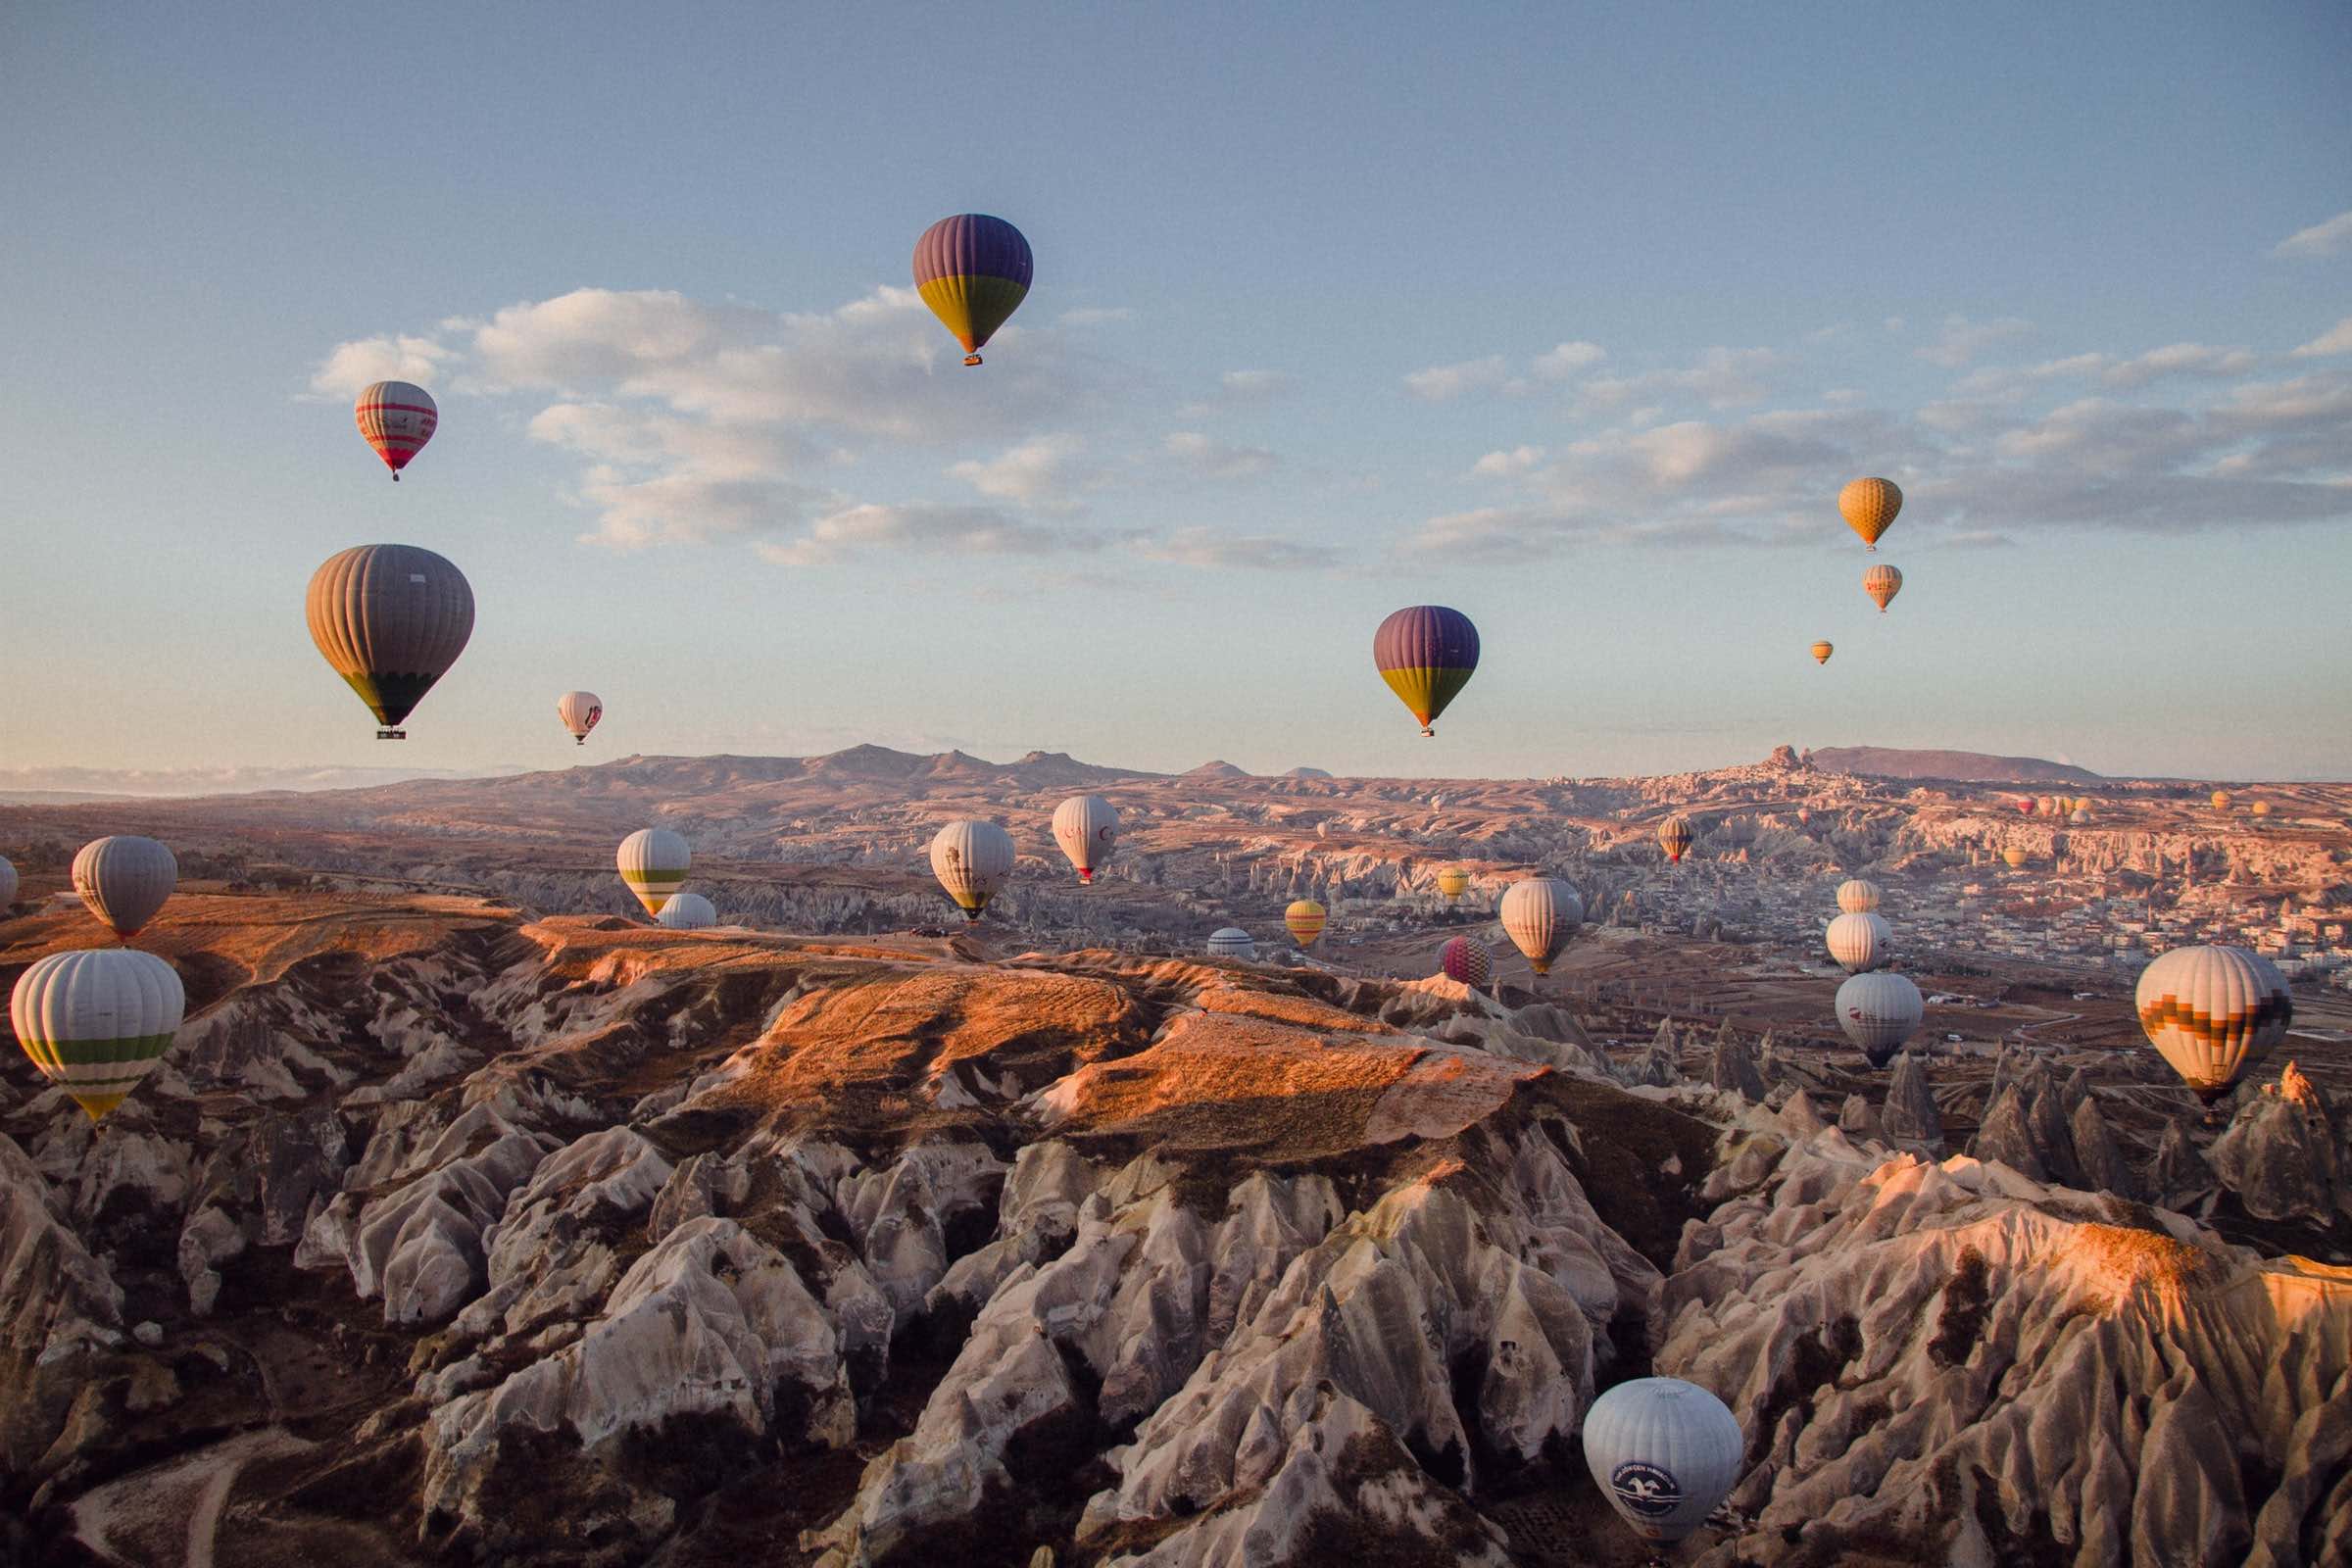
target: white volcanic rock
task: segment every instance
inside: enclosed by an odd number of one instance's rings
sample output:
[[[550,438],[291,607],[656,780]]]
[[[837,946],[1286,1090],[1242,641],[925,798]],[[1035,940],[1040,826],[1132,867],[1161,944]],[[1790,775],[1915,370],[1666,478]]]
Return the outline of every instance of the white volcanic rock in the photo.
[[[382,1295],[386,1323],[435,1322],[457,1311],[484,1288],[487,1271],[482,1233],[503,1214],[509,1195],[531,1175],[550,1149],[547,1139],[512,1131],[473,1154],[453,1160],[374,1200],[362,1202],[355,1192],[343,1193],[315,1218],[294,1257],[298,1267],[328,1267],[339,1261],[349,1270],[356,1293],[364,1299]]]
[[[74,1218],[86,1227],[132,1223],[176,1226],[190,1195],[193,1175],[188,1147],[159,1135],[136,1130],[126,1117],[123,1125],[109,1128],[110,1136],[98,1141],[80,1166],[74,1208]]]
[[[1717,1035],[1709,1058],[1708,1083],[1713,1088],[1760,1103],[1766,1099],[1766,1088],[1748,1044],[1733,1036],[1727,1027]]]
[[[679,1226],[630,1267],[579,1341],[484,1390],[463,1395],[433,1412],[427,1425],[423,1502],[492,1534],[495,1521],[481,1517],[479,1489],[509,1435],[565,1433],[590,1452],[625,1430],[656,1428],[676,1415],[699,1414],[732,1418],[751,1440],[772,1434],[795,1444],[845,1445],[856,1424],[846,1369],[830,1320],[783,1256],[731,1220],[705,1216]]]
[[[2107,1192],[2128,1200],[2142,1197],[2137,1178],[2125,1158],[2093,1095],[2085,1093],[2076,1103],[2070,1122],[2070,1139],[2086,1190]]]
[[[2330,1443],[2298,1449],[2293,1438],[2352,1391],[2352,1271],[2288,1259],[2265,1263],[2173,1214],[2152,1230],[2134,1212],[1961,1156],[1934,1166],[1907,1154],[1880,1163],[1829,1133],[1786,1155],[1764,1194],[1739,1199],[1690,1231],[1665,1295],[1673,1329],[1654,1365],[1724,1396],[1747,1431],[1751,1468],[1731,1497],[1775,1564],[1836,1564],[1865,1550],[1877,1559],[1961,1563],[2017,1561],[2046,1535],[2086,1564],[2303,1561],[2299,1539],[2343,1534]],[[2244,1491],[2255,1476],[2273,1488],[2266,1497]]]
[[[2168,1123],[2151,1165],[2146,1185],[2152,1200],[2164,1206],[2185,1212],[2193,1211],[2219,1192],[2218,1179],[2180,1119]]]
[[[18,1476],[31,1475],[66,1424],[68,1413],[109,1347],[119,1344],[124,1295],[106,1268],[63,1222],[47,1183],[18,1144],[0,1134],[0,1468]]]
[[[995,1294],[1008,1275],[1023,1264],[1039,1264],[1061,1254],[1075,1236],[1080,1206],[1103,1182],[1104,1174],[1062,1140],[1047,1140],[1022,1147],[1001,1193],[996,1240],[954,1262],[927,1296],[926,1306],[934,1308],[952,1299],[975,1310]]]
[[[2301,1219],[2325,1226],[2352,1216],[2352,1182],[2347,1182],[2347,1164],[2323,1098],[2290,1060],[2276,1084],[2262,1086],[2260,1094],[2243,1098],[2229,1127],[2212,1147],[2208,1157],[2213,1171],[2253,1216],[2272,1221]]]
[[[1006,1167],[981,1144],[931,1140],[908,1149],[885,1171],[858,1170],[839,1179],[833,1199],[852,1229],[864,1266],[902,1317],[913,1314],[950,1266],[946,1228],[958,1213],[989,1207]]]
[[[635,1239],[637,1217],[647,1211],[671,1176],[673,1167],[637,1132],[617,1126],[585,1136],[540,1161],[526,1182],[510,1195],[499,1219],[482,1232],[486,1292],[461,1313],[455,1326],[464,1333],[528,1334],[541,1326],[584,1320],[611,1290],[619,1270],[619,1243]]]
[[[1847,1096],[1840,1107],[1838,1124],[1851,1142],[1888,1143],[1888,1136],[1877,1108],[1860,1093],[1852,1093]]]
[[[192,1216],[180,1232],[177,1245],[177,1266],[188,1293],[191,1313],[198,1317],[210,1316],[223,1281],[215,1265],[244,1252],[248,1241],[240,1225],[220,1207],[207,1205]]]
[[[1941,1123],[1924,1060],[1917,1053],[1905,1051],[1896,1058],[1881,1119],[1889,1138],[1934,1149],[1942,1145]]]

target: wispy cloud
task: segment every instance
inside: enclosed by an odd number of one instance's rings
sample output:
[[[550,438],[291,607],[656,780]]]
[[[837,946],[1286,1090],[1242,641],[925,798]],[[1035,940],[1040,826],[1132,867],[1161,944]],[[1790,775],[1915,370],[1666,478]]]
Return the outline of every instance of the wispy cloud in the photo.
[[[1432,402],[1449,401],[1473,393],[1499,389],[1511,378],[1507,361],[1497,355],[1449,365],[1426,368],[1409,372],[1403,378],[1406,389],[1415,397]]]
[[[1484,455],[1473,465],[1472,473],[1486,477],[1516,477],[1528,473],[1541,464],[1544,456],[1544,448],[1529,445],[1522,445],[1513,449],[1493,451]]]
[[[2309,358],[2352,354],[2352,317],[2347,317],[2318,337],[2294,349],[2291,354],[2299,358]]]
[[[1918,358],[1950,368],[1963,367],[1986,347],[2027,335],[2032,324],[2021,318],[2009,318],[1974,322],[1964,316],[1951,315],[1943,321],[1936,341],[1915,351]]]
[[[367,338],[338,344],[318,366],[309,381],[312,393],[329,396],[353,396],[369,384],[381,380],[403,380],[420,383],[433,381],[440,368],[456,357],[455,352],[433,338],[400,335]]]
[[[926,504],[895,505],[859,504],[817,519],[800,539],[757,545],[760,556],[777,564],[800,566],[831,564],[873,553],[1038,556],[1099,548],[1101,540],[1028,523],[991,508]]]
[[[1762,347],[1739,349],[1718,346],[1706,349],[1690,367],[1587,380],[1577,396],[1576,411],[1582,415],[1609,413],[1662,397],[1692,399],[1714,410],[1759,404],[1770,395],[1770,375],[1786,363],[1780,352]]]
[[[1162,444],[1165,454],[1194,475],[1214,480],[1234,480],[1257,477],[1271,471],[1279,463],[1278,455],[1263,447],[1223,443],[1199,432],[1171,432]]]
[[[2348,211],[2289,235],[2274,247],[2270,254],[2275,258],[2301,258],[2333,256],[2352,248],[2352,211]]]
[[[1017,445],[993,460],[957,462],[949,468],[950,475],[967,482],[984,495],[1050,510],[1071,510],[1078,492],[1101,486],[1102,471],[1083,462],[1084,444],[1077,435],[1065,432],[1043,435]]]
[[[1205,569],[1237,569],[1290,571],[1327,568],[1339,563],[1340,551],[1329,546],[1263,535],[1236,535],[1205,528],[1184,528],[1159,539],[1138,539],[1131,547],[1145,559]]]

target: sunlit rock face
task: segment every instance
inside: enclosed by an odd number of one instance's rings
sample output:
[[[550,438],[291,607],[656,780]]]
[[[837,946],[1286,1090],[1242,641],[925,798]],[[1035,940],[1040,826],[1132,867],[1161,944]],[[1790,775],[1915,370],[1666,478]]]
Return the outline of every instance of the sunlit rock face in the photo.
[[[2345,1234],[2343,1110],[2297,1068],[2245,1090],[2226,1130],[2141,1077],[2014,1052],[1964,1083],[1950,1059],[1906,1053],[1887,1074],[1716,1024],[1606,1038],[1566,995],[1517,1008],[1447,981],[1395,982],[1097,950],[992,957],[968,939],[670,932],[599,916],[534,919],[467,899],[200,899],[154,939],[205,984],[175,1054],[103,1128],[29,1081],[0,1104],[0,1503],[30,1559],[347,1560],[355,1529],[413,1562],[892,1564],[1052,1553],[1058,1564],[1528,1563],[1564,1517],[1600,1560],[1640,1560],[1582,1465],[1578,1432],[1597,1391],[1638,1371],[1689,1377],[1726,1399],[1747,1438],[1743,1476],[1689,1556],[1730,1563],[2325,1562],[2352,1553],[2352,1273],[2311,1258]]]

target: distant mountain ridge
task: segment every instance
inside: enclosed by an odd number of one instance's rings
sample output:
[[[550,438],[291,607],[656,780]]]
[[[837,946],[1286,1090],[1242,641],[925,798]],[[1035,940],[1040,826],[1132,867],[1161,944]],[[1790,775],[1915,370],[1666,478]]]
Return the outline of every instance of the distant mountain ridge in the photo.
[[[1809,755],[1817,769],[1873,777],[1903,779],[1936,779],[1976,783],[2105,783],[2105,776],[2079,766],[2034,758],[1998,756],[1959,751],[1866,747],[1819,748]]]

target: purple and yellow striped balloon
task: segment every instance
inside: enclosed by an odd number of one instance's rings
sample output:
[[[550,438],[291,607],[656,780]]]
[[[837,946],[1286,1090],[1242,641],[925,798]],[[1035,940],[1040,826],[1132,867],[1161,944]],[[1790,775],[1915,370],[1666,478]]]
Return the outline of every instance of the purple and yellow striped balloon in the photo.
[[[979,350],[1022,303],[1033,279],[1033,258],[1027,240],[1010,222],[988,215],[965,214],[944,219],[930,226],[917,241],[912,260],[913,280],[919,296],[966,349],[965,366],[981,365]]]
[[[1423,736],[1434,736],[1433,721],[1468,682],[1478,664],[1480,645],[1476,627],[1461,612],[1439,606],[1414,606],[1394,612],[1383,621],[1375,635],[1375,663],[1385,681],[1420,722]]]

